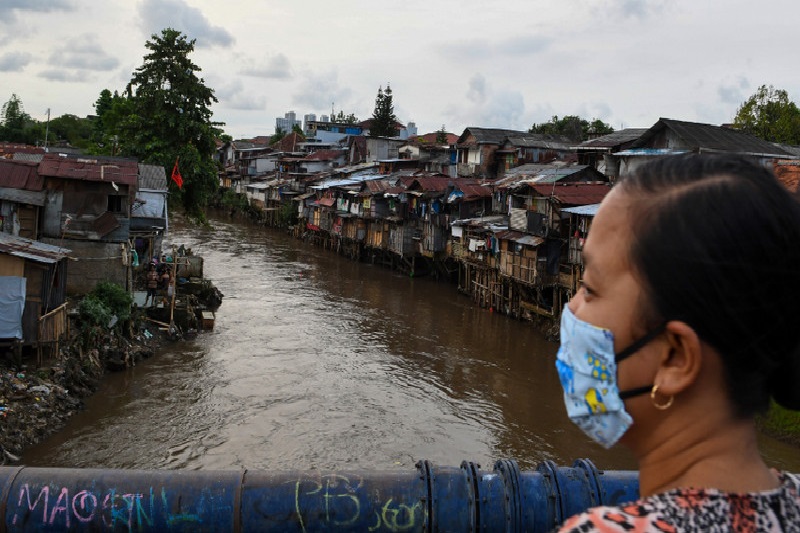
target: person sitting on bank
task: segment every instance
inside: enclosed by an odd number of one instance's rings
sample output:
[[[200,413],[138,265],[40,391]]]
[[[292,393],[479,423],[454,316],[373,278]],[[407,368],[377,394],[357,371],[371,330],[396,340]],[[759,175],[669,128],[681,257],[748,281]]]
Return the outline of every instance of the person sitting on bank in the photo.
[[[569,418],[594,440],[607,448],[619,441],[633,452],[639,464],[640,500],[615,507],[597,507],[568,519],[559,531],[800,531],[800,476],[770,469],[759,454],[754,416],[767,410],[772,401],[792,410],[800,410],[800,285],[796,281],[800,260],[800,205],[766,168],[742,157],[693,155],[666,157],[645,165],[632,176],[621,179],[602,202],[583,248],[585,270],[581,287],[562,312],[560,347],[556,363]]]
[[[146,281],[147,294],[144,303],[145,308],[146,307],[149,299],[151,301],[151,305],[155,305],[159,281],[159,276],[154,263],[149,265]]]

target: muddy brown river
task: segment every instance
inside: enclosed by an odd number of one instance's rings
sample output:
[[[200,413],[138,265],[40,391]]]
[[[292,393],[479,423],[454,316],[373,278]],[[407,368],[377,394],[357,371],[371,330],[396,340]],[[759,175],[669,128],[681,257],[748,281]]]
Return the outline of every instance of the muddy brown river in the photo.
[[[223,218],[212,219],[213,229],[200,229],[176,223],[166,241],[185,245],[205,258],[205,273],[225,295],[214,329],[192,340],[168,344],[154,357],[124,372],[112,374],[62,431],[24,453],[23,462],[29,466],[171,469],[410,469],[420,458],[458,467],[462,460],[476,461],[489,470],[497,459],[515,458],[525,470],[548,458],[563,466],[586,456],[603,469],[632,469],[636,463],[622,447],[607,451],[589,441],[566,417],[554,364],[556,348],[530,325],[477,307],[453,286],[424,278],[410,278],[381,267],[356,263],[273,230]],[[763,437],[761,447],[770,465],[800,473],[800,450]]]

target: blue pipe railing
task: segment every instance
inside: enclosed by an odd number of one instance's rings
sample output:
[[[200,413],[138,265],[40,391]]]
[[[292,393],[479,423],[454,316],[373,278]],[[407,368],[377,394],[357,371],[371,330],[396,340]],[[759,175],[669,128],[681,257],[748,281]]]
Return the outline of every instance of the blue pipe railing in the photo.
[[[421,460],[413,471],[292,472],[252,471],[161,471],[0,467],[0,513],[3,531],[200,531],[314,532],[318,531],[425,532],[548,532],[570,516],[595,505],[611,505],[638,498],[638,473],[634,471],[600,471],[587,459],[578,459],[572,467],[559,467],[547,460],[534,471],[521,471],[514,460],[496,461],[493,471],[482,471],[477,463],[465,462],[459,467],[443,467]]]

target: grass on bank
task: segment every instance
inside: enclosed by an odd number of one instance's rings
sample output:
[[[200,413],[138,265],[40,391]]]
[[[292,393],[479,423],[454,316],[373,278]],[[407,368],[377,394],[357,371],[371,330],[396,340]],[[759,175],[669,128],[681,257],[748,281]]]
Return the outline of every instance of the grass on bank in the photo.
[[[800,446],[800,412],[792,411],[784,408],[773,402],[768,412],[763,416],[759,417],[758,424],[761,430],[765,433],[796,446]]]

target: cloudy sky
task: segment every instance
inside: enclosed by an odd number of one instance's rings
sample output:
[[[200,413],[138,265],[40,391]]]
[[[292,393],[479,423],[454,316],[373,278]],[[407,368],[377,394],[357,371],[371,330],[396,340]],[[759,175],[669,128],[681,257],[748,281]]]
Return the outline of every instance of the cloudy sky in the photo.
[[[0,0],[0,104],[16,93],[29,115],[44,121],[49,107],[53,116],[90,114],[102,89],[122,91],[145,55],[145,42],[169,26],[197,41],[192,57],[207,85],[215,91],[214,119],[226,123],[225,132],[236,138],[273,134],[276,118],[293,109],[300,119],[306,113],[329,114],[332,107],[366,120],[372,113],[378,88],[390,82],[399,121],[416,123],[420,134],[445,128],[459,134],[468,126],[526,129],[555,115],[578,115],[587,119],[599,118],[615,127],[649,127],[660,117],[717,124],[731,121],[739,105],[763,83],[786,90],[793,101],[800,102],[800,71],[797,67],[796,23],[800,18],[800,2],[793,0],[519,0],[496,2],[469,0],[408,0],[388,3],[380,0],[226,1],[193,0]]]

